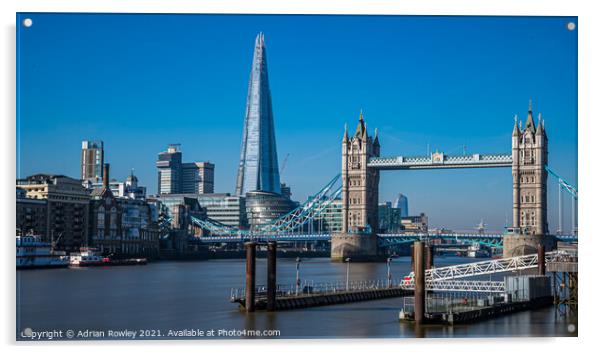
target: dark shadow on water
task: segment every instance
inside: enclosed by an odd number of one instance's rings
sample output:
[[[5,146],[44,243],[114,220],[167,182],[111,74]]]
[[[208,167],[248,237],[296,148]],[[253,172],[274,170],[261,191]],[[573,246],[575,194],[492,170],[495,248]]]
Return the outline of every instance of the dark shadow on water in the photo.
[[[360,308],[338,307],[318,307],[314,308],[299,309],[303,311],[318,312],[360,312],[381,311],[388,311],[395,310],[399,311],[399,307],[372,307]]]

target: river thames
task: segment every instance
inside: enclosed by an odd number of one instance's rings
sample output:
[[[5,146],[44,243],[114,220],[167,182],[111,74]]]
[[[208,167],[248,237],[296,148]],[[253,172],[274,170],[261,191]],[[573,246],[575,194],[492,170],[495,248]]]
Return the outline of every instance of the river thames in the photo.
[[[128,331],[161,335],[144,339],[183,339],[164,336],[170,331],[221,331],[226,334],[211,337],[224,339],[249,338],[242,330],[277,330],[262,338],[371,338],[438,337],[576,336],[576,315],[562,315],[553,307],[518,313],[465,325],[446,326],[428,325],[417,328],[412,324],[398,322],[398,316],[402,303],[402,298],[395,298],[271,313],[261,311],[248,315],[229,301],[230,289],[244,287],[245,259],[228,259],[191,262],[157,262],[142,266],[25,270],[17,270],[17,339],[21,341],[23,329],[37,332],[44,331]],[[318,282],[346,281],[346,264],[330,262],[329,258],[302,259],[300,270],[302,280]],[[386,279],[387,265],[382,263],[350,263],[350,280]],[[295,282],[295,260],[291,258],[278,258],[278,284],[289,285]],[[408,257],[393,259],[391,266],[392,278],[400,278],[410,272],[410,261]],[[465,257],[435,258],[436,266],[474,261]],[[266,259],[257,259],[258,286],[266,283]]]

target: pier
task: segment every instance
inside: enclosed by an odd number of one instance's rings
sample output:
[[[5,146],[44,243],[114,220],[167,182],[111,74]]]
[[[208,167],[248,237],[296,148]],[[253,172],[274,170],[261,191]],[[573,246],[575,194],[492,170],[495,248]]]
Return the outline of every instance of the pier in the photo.
[[[385,280],[349,281],[333,283],[315,283],[311,281],[300,282],[298,276],[296,283],[291,285],[278,285],[276,279],[276,267],[277,243],[271,240],[267,245],[267,285],[255,286],[256,273],[255,264],[257,242],[245,243],[247,254],[246,287],[230,290],[230,303],[236,303],[247,312],[259,310],[276,311],[289,310],[398,297],[402,298],[399,319],[403,321],[412,321],[418,324],[453,324],[469,322],[561,303],[577,306],[577,258],[575,246],[546,253],[544,245],[538,245],[536,254],[439,267],[434,266],[433,246],[417,240],[412,246],[412,273],[403,279],[391,279],[390,274]],[[535,270],[534,274],[505,276],[504,281],[481,280],[469,278],[498,273],[514,273],[529,269]],[[553,273],[552,277],[547,276],[546,270]],[[563,278],[558,286],[556,281],[559,277]]]
[[[388,286],[384,280],[383,281],[365,282],[351,282],[348,287],[345,283],[325,283],[313,285],[304,285],[300,291],[294,286],[279,286],[276,291],[277,295],[274,301],[273,308],[269,306],[270,296],[265,286],[256,287],[256,295],[252,307],[247,305],[246,289],[231,289],[230,302],[239,304],[241,308],[249,312],[249,308],[256,310],[263,310],[274,311],[298,309],[312,307],[332,305],[355,302],[376,300],[394,297],[401,297],[413,295],[413,290],[403,288],[399,286]]]

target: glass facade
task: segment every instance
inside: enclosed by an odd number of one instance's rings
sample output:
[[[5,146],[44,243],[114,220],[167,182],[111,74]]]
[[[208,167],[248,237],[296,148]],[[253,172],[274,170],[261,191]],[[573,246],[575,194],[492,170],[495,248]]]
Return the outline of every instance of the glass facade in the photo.
[[[246,207],[247,219],[250,227],[254,229],[269,224],[278,218],[286,214],[298,206],[298,204],[276,193],[258,191],[246,193]]]
[[[278,166],[272,108],[271,95],[269,87],[266,52],[264,44],[264,36],[261,32],[256,39],[252,67],[249,80],[248,93],[239,166],[236,187],[236,194],[242,196],[251,191],[260,191],[271,192],[280,194],[280,180]]]
[[[393,207],[399,209],[400,211],[400,215],[401,217],[405,217],[409,216],[408,202],[408,198],[404,195],[400,193],[399,193],[396,199],[393,204]]]
[[[162,194],[179,193],[181,189],[181,176],[182,154],[179,150],[179,145],[169,145],[167,151],[159,153],[156,165],[158,169],[158,193]]]
[[[84,180],[97,181],[102,180],[103,175],[104,153],[104,146],[102,141],[82,141],[81,162],[81,179]]]
[[[207,217],[229,226],[242,228],[246,227],[246,219],[245,198],[240,196],[232,196],[227,193],[225,194],[209,194],[199,195],[197,198],[200,205],[206,209]]]

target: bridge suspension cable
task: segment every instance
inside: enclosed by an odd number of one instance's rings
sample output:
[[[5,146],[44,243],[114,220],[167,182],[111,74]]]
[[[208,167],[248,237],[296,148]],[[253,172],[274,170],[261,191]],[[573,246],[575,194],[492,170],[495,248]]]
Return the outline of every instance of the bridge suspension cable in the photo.
[[[337,174],[317,193],[309,198],[306,202],[269,224],[261,226],[253,230],[252,233],[267,234],[272,234],[288,232],[299,230],[306,224],[322,213],[334,200],[340,196],[342,190],[341,186],[335,187],[341,175]],[[229,226],[211,218],[207,218],[201,219],[191,216],[191,221],[196,225],[214,234],[220,235],[241,236],[250,234],[251,230],[243,230],[237,227]]]
[[[572,213],[571,217],[572,225],[572,229],[571,231],[575,236],[577,232],[576,223],[576,207],[578,196],[578,192],[576,187],[569,183],[552,170],[547,164],[545,167],[546,171],[556,178],[559,186],[558,200],[558,234],[561,234],[563,232],[562,223],[562,191],[563,189],[569,193],[572,197]]]

